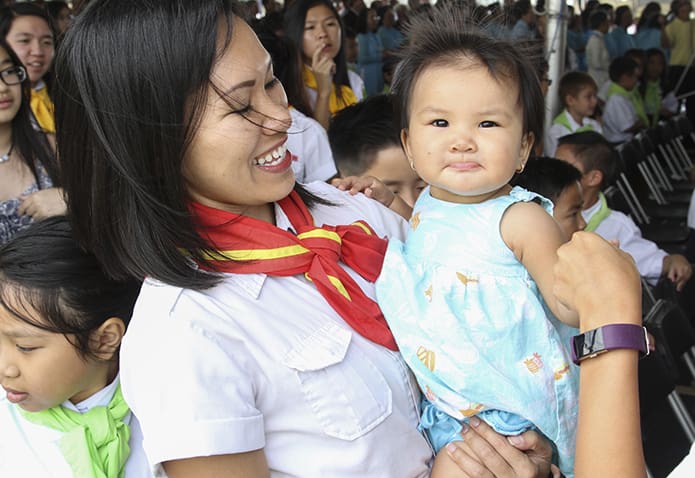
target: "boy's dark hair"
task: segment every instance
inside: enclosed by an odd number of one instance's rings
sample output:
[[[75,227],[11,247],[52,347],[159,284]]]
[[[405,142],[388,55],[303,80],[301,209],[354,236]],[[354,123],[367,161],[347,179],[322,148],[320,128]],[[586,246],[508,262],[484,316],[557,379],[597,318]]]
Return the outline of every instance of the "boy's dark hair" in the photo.
[[[328,131],[328,135],[333,155],[341,174],[348,175],[360,175],[370,168],[378,152],[384,149],[395,146],[400,148],[400,135],[394,116],[394,98],[390,95],[376,95],[340,111],[331,120]]]
[[[569,147],[577,160],[581,162],[585,173],[595,170],[600,171],[603,175],[603,180],[600,186],[603,189],[610,185],[614,180],[619,168],[619,158],[611,143],[600,134],[593,131],[586,131],[572,134],[561,137],[558,142],[558,147],[565,145]]]
[[[547,157],[537,157],[531,159],[527,162],[523,172],[515,175],[510,184],[520,186],[530,191],[537,193],[554,202],[566,188],[580,181],[582,176],[580,171],[575,167],[569,163],[555,158]]]
[[[14,237],[11,241],[0,248],[0,304],[19,320],[44,330],[75,337],[71,342],[83,358],[94,356],[90,344],[90,335],[109,318],[116,317],[128,324],[140,289],[140,282],[132,280],[122,282],[110,280],[105,274],[95,256],[83,250],[73,238],[69,224],[65,217],[53,217],[34,224]],[[36,320],[37,315],[41,321]]]
[[[629,75],[634,74],[638,66],[637,62],[632,58],[628,56],[624,56],[614,59],[610,64],[609,71],[610,80],[617,84],[624,75]]]
[[[472,24],[470,16],[460,7],[452,4],[442,8],[434,9],[426,15],[416,15],[410,21],[407,34],[409,41],[400,54],[402,59],[395,71],[392,90],[396,96],[397,105],[401,128],[408,128],[410,116],[410,102],[415,83],[425,69],[432,66],[442,66],[454,64],[465,58],[474,60],[482,64],[496,81],[512,82],[518,86],[517,100],[522,109],[522,129],[524,134],[533,133],[535,141],[541,141],[543,137],[543,126],[545,110],[539,79],[531,61],[532,53],[527,51],[504,39],[493,37]]]
[[[602,24],[608,20],[607,14],[601,10],[597,10],[590,14],[589,21],[591,30],[597,30]]]
[[[576,98],[582,89],[589,87],[591,87],[598,90],[595,80],[587,73],[578,71],[572,71],[567,73],[561,78],[559,86],[559,96],[562,102],[566,107],[565,99],[568,95]]]

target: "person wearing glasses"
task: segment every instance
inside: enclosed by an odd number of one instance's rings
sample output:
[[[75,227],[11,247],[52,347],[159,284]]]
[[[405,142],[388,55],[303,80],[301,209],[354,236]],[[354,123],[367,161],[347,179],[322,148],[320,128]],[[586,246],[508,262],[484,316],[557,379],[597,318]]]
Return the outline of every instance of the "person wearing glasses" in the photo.
[[[52,146],[47,135],[35,129],[29,99],[30,80],[27,72],[14,52],[7,44],[4,39],[0,39],[0,244],[7,242],[18,232],[26,227],[34,220],[46,217],[65,214],[66,207],[62,189],[55,186],[58,173],[58,168]]]

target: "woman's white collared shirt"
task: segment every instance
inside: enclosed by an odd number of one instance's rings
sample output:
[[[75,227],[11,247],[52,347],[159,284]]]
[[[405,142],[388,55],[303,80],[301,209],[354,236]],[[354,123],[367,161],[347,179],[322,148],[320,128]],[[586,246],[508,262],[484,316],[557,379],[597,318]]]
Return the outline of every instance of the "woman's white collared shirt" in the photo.
[[[333,310],[304,276],[274,277],[258,274],[226,274],[221,284],[204,291],[185,290],[150,280],[145,282],[121,350],[121,372],[124,395],[143,426],[145,451],[156,474],[164,477],[161,462],[199,456],[240,453],[263,448],[273,477],[390,477],[399,478],[428,476],[432,451],[417,429],[420,396],[416,383],[399,354],[372,343],[353,331]],[[382,236],[404,237],[406,223],[384,207],[361,195],[353,197],[323,183],[312,183],[308,190],[333,202],[338,206],[317,205],[312,210],[316,224],[347,224],[363,218]],[[346,268],[370,297],[374,298],[374,286]],[[287,218],[276,207],[277,227],[290,228]]]

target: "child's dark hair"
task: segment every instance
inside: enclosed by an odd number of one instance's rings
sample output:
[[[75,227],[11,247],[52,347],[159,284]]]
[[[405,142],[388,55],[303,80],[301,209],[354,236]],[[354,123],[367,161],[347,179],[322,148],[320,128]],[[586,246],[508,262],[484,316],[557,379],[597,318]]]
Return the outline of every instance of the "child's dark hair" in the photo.
[[[520,186],[528,190],[541,195],[554,202],[555,202],[565,189],[581,180],[581,172],[575,167],[569,163],[555,158],[547,157],[537,157],[531,159],[527,162],[523,172],[514,176],[511,182],[512,185]]]
[[[366,100],[346,108],[337,113],[331,120],[328,131],[329,140],[334,158],[342,174],[349,175],[361,175],[371,166],[377,153],[381,150],[393,146],[400,147],[400,135],[394,116],[394,101],[392,95],[376,95]]]
[[[14,237],[11,241],[0,248],[0,304],[18,319],[31,325],[47,331],[75,337],[71,342],[83,358],[93,356],[90,344],[90,334],[109,318],[118,317],[128,324],[140,289],[140,283],[133,280],[118,282],[107,278],[95,256],[83,250],[73,238],[68,220],[63,217],[53,217],[34,224]],[[34,319],[37,314],[42,321]]]
[[[565,145],[570,148],[575,158],[581,162],[585,173],[595,170],[600,171],[603,175],[603,180],[600,187],[603,189],[611,184],[614,180],[619,168],[619,158],[611,143],[600,134],[593,131],[585,131],[564,136],[558,139],[558,147]]]
[[[590,87],[598,90],[595,80],[587,73],[578,71],[572,71],[567,73],[561,78],[559,86],[559,96],[562,102],[566,107],[565,98],[568,96],[577,97],[582,89]]]
[[[624,75],[630,75],[635,74],[635,70],[639,67],[637,63],[633,58],[627,56],[615,58],[610,64],[609,69],[610,80],[617,84]]]
[[[402,59],[395,71],[392,90],[396,96],[401,128],[407,128],[409,123],[411,97],[416,81],[427,67],[453,65],[465,58],[481,63],[497,82],[510,81],[518,85],[517,100],[522,109],[522,128],[524,134],[533,133],[535,141],[541,141],[543,137],[544,99],[541,92],[539,79],[530,59],[532,54],[503,39],[493,37],[473,25],[470,18],[461,7],[452,4],[442,8],[434,9],[427,15],[416,15],[410,21],[407,34],[409,41],[401,53]]]

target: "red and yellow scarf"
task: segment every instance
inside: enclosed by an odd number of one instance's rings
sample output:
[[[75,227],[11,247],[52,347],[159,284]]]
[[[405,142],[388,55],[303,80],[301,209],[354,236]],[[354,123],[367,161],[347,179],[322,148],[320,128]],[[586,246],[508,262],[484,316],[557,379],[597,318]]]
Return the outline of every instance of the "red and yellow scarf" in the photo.
[[[347,226],[315,226],[310,212],[298,194],[294,191],[277,203],[288,218],[297,235],[260,220],[192,203],[191,208],[199,227],[199,234],[219,252],[206,254],[211,268],[218,272],[241,273],[262,273],[273,276],[290,276],[302,273],[314,284],[319,292],[337,313],[356,331],[363,336],[392,350],[398,349],[390,330],[377,304],[365,294],[359,286],[341,266],[339,262],[346,264],[367,280],[374,282],[380,273],[387,244],[386,240],[379,238],[366,222],[359,221]]]

